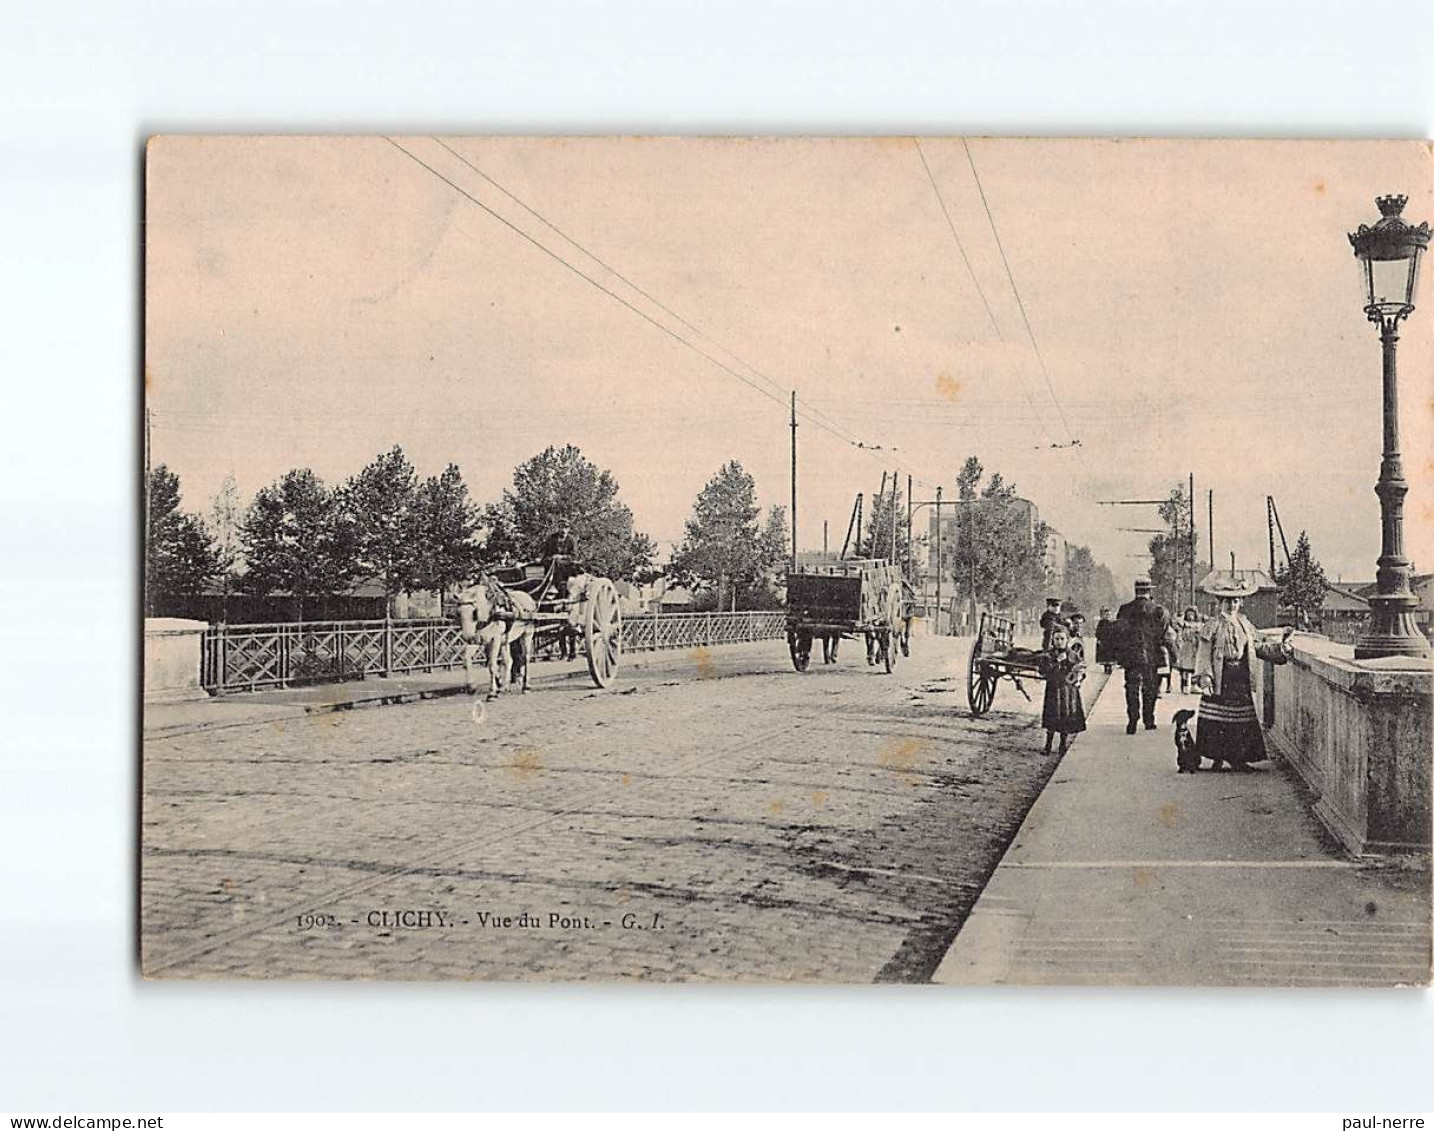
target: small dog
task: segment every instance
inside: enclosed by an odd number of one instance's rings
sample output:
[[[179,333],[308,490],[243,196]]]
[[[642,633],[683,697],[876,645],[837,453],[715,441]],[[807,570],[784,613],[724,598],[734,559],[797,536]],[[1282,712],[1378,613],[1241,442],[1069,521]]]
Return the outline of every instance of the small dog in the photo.
[[[1178,773],[1197,772],[1201,767],[1201,757],[1196,751],[1195,741],[1188,728],[1189,720],[1195,716],[1195,711],[1183,709],[1173,715],[1174,736],[1177,758]]]

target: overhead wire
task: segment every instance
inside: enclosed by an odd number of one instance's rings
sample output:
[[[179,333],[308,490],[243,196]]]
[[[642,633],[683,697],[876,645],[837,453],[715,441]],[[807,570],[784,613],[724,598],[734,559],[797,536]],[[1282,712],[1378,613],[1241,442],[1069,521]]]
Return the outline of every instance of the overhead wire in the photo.
[[[520,207],[569,244],[700,338],[739,364],[785,398],[795,391],[782,385],[733,350],[717,340],[584,245],[441,138],[430,135],[432,140],[474,173]],[[885,447],[869,444],[828,415],[803,402],[796,410],[797,416],[826,430],[856,448],[868,451],[892,450]]]
[[[392,137],[384,137],[391,145],[455,191],[566,268],[675,340],[768,399],[788,407],[788,400],[756,383],[608,288],[492,208]],[[510,192],[498,185],[440,139],[432,140],[498,188],[570,243],[636,291],[742,364],[747,366],[771,387],[791,395],[792,390],[785,389],[670,310],[592,253]],[[877,452],[893,450],[866,443],[828,418],[824,420],[806,411],[805,406],[796,408],[796,415],[885,465],[891,462]],[[923,485],[933,485],[922,479]]]
[[[1065,428],[1067,441],[1078,440],[1055,390],[1045,360],[1033,331],[1023,298],[1016,282],[968,141],[963,136],[962,144],[994,239],[1031,346],[1052,401]],[[1080,444],[1066,444],[1074,453],[1085,477],[1076,481],[1077,490],[1094,499],[1088,482],[1094,477]]]

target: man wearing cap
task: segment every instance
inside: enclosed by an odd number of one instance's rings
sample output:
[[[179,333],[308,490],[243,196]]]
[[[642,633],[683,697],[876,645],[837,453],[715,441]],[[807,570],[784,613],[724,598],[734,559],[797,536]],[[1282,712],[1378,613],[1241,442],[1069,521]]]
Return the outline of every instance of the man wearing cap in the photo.
[[[1061,600],[1057,597],[1048,597],[1045,602],[1046,606],[1039,620],[1039,625],[1043,632],[1042,651],[1050,650],[1053,629],[1058,624],[1064,623],[1060,613]]]
[[[1158,696],[1158,672],[1171,632],[1169,612],[1152,599],[1152,582],[1143,578],[1135,581],[1135,599],[1121,606],[1116,616],[1118,649],[1117,660],[1124,669],[1127,716],[1126,734],[1134,734],[1140,721],[1148,731],[1156,729],[1155,702]]]

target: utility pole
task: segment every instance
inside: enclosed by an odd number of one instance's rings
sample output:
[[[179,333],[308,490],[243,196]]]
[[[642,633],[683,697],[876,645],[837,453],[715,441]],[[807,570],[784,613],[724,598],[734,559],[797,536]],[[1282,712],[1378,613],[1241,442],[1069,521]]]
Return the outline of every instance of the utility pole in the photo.
[[[897,546],[897,513],[898,479],[897,473],[894,469],[891,476],[892,489],[890,511],[890,560],[892,565],[896,566]]]
[[[828,555],[828,521],[823,518],[823,539],[822,550],[824,558]]]
[[[914,583],[915,571],[913,556],[913,532],[912,528],[913,510],[913,477],[908,474],[907,509],[907,520],[906,525],[907,541],[905,559],[907,579]]]
[[[791,437],[791,537],[792,541],[791,558],[792,569],[796,569],[797,559],[797,437],[796,393],[794,389],[791,394],[791,415],[790,419]]]
[[[942,576],[944,571],[942,554],[943,548],[942,499],[942,488],[939,484],[936,489],[936,512],[937,528],[936,551],[936,631],[937,635],[941,635],[942,598]]]
[[[1189,476],[1189,546],[1189,605],[1195,605],[1195,559],[1197,540],[1195,528],[1194,491],[1193,471]]]
[[[1211,567],[1214,569],[1215,553],[1213,531],[1213,489],[1209,489],[1207,497],[1207,526]]]
[[[888,472],[884,471],[879,492],[874,498],[874,503],[872,527],[872,543],[869,556],[874,559],[877,555],[879,540],[884,540],[884,532],[880,530],[881,523],[880,506],[886,505],[886,489]],[[859,541],[858,552],[860,552],[860,539]]]
[[[859,492],[855,499],[841,554],[841,560],[846,560],[848,548],[851,544],[853,529],[857,532],[858,547],[860,540],[860,519],[862,507],[862,496]]]
[[[1275,574],[1275,552],[1273,506],[1273,496],[1267,496],[1267,520],[1269,575],[1273,580]]]

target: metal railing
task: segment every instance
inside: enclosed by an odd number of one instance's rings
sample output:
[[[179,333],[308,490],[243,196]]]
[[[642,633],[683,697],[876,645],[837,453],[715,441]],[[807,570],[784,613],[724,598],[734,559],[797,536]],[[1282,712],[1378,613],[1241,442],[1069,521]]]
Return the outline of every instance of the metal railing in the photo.
[[[214,623],[204,634],[201,650],[201,686],[214,693],[255,690],[458,668],[463,665],[463,646],[458,625],[452,620],[411,619],[227,625]],[[623,618],[623,648],[627,651],[646,651],[732,644],[781,638],[785,631],[785,612],[775,611],[645,614]]]
[[[762,611],[644,614],[623,619],[623,648],[628,651],[646,651],[733,644],[781,638],[785,635],[786,614],[783,610]]]

